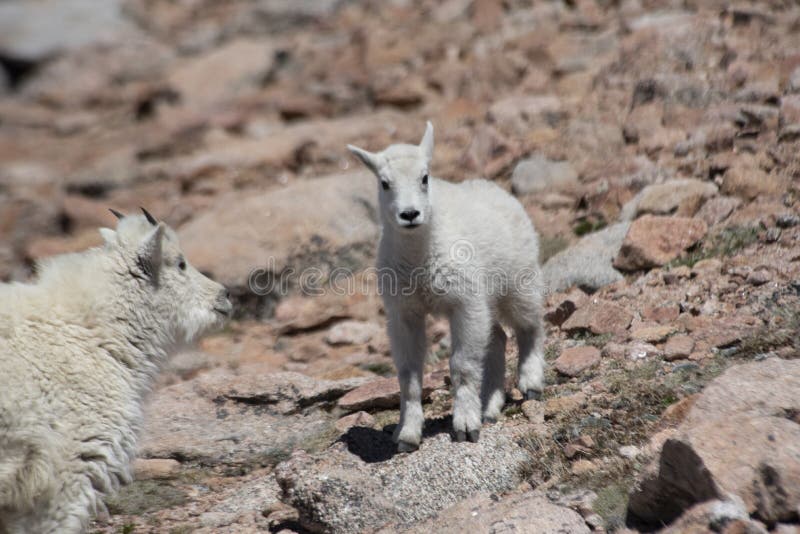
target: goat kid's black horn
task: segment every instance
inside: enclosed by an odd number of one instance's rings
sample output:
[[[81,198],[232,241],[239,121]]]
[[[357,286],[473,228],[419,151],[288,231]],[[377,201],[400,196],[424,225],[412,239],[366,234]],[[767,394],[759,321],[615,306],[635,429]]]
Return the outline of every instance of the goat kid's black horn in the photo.
[[[157,221],[145,208],[141,207],[140,208],[141,210],[150,224],[154,226],[155,226],[159,223]]]
[[[120,220],[124,218],[126,216],[125,215],[118,211],[112,208],[109,208],[109,210],[116,218]]]

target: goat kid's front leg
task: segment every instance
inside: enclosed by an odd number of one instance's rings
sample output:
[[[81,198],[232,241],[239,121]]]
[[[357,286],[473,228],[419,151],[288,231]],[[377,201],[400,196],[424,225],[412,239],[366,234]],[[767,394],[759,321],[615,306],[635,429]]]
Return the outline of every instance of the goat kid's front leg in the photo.
[[[400,420],[392,438],[397,443],[399,452],[409,452],[417,449],[421,441],[424,418],[422,406],[422,383],[423,371],[426,349],[425,316],[411,313],[403,313],[398,310],[391,311],[387,309],[389,318],[388,327],[392,354],[397,370],[401,396]]]
[[[478,441],[480,433],[482,404],[481,399],[481,391],[486,355],[492,332],[492,320],[489,310],[480,306],[457,311],[452,315],[450,320],[453,351],[450,361],[450,371],[453,390],[453,427],[456,441]]]

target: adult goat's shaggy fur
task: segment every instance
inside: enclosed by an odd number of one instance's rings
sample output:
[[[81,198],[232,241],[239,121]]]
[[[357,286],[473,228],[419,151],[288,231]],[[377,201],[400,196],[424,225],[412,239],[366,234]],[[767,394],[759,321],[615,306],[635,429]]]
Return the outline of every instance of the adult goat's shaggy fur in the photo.
[[[0,285],[0,533],[68,533],[84,531],[92,514],[103,505],[103,497],[131,479],[130,466],[142,417],[142,402],[161,366],[174,348],[222,322],[232,309],[225,289],[186,264],[173,231],[148,215],[123,217],[116,230],[100,229],[105,241],[104,247],[53,258],[41,264],[36,283]]]
[[[481,179],[455,184],[428,177],[433,148],[433,129],[430,122],[420,145],[393,145],[376,154],[356,147],[348,147],[378,178],[382,233],[378,254],[379,285],[386,309],[391,347],[401,386],[401,414],[395,437],[400,451],[413,450],[420,444],[423,420],[421,401],[423,367],[426,351],[425,318],[428,313],[445,314],[450,320],[453,350],[450,366],[454,400],[453,423],[456,439],[477,441],[482,419],[493,420],[499,415],[505,401],[504,382],[506,337],[500,321],[514,329],[519,348],[519,388],[529,398],[537,397],[543,389],[544,360],[543,355],[542,295],[538,259],[538,238],[531,221],[518,201],[493,183]]]

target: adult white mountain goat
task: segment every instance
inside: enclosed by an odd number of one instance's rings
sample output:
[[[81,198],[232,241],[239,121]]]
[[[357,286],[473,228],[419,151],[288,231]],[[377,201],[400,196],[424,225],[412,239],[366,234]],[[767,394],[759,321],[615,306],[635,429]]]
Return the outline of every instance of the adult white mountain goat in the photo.
[[[500,321],[513,328],[519,347],[519,387],[529,399],[538,397],[543,389],[544,376],[542,305],[538,258],[538,237],[527,214],[517,200],[496,185],[483,179],[454,184],[428,176],[433,149],[433,126],[429,123],[420,145],[395,144],[376,154],[350,145],[349,149],[377,176],[382,229],[377,261],[380,289],[386,310],[391,348],[401,387],[401,416],[394,438],[400,451],[415,450],[420,444],[423,421],[421,401],[423,365],[427,349],[425,322],[427,313],[444,314],[450,319],[452,343],[450,370],[454,398],[453,425],[456,441],[478,441],[482,420],[495,420],[505,402],[504,383],[506,337]]]
[[[103,497],[131,479],[130,467],[142,418],[142,402],[162,364],[173,349],[224,321],[233,309],[225,289],[190,266],[182,254],[174,231],[145,212],[145,216],[124,216],[115,212],[120,221],[116,230],[101,228],[105,246],[49,259],[41,265],[36,283],[0,285],[0,533],[68,533],[84,531],[92,514],[103,505]]]

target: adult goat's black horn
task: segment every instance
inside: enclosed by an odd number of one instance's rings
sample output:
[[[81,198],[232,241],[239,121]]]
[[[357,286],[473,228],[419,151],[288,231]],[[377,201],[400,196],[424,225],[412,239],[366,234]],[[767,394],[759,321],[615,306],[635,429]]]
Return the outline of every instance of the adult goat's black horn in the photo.
[[[126,216],[125,215],[118,211],[112,208],[109,208],[109,210],[116,218],[121,220],[122,219]]]
[[[141,207],[140,208],[141,210],[145,216],[149,223],[155,226],[159,223],[158,222],[145,208]]]

